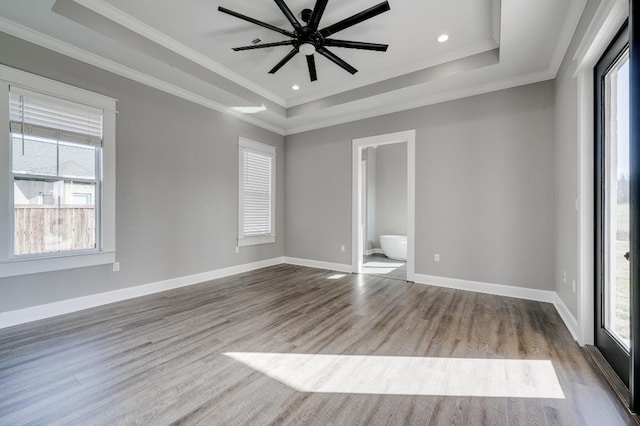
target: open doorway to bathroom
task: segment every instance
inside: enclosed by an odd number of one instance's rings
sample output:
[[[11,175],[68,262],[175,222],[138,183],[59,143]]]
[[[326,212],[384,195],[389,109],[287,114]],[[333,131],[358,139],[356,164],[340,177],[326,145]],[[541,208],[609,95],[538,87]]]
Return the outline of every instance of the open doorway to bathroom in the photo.
[[[380,275],[406,281],[407,235],[407,141],[377,146],[363,147],[361,177],[363,240],[364,249],[362,273]]]
[[[401,280],[413,281],[414,267],[415,157],[415,130],[357,139],[353,141],[353,268],[355,273],[382,275],[386,277]]]

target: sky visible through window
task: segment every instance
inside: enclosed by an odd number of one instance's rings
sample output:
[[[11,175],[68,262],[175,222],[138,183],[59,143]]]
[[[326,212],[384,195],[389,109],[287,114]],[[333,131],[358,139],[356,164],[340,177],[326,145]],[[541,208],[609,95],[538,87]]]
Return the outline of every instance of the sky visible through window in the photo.
[[[618,103],[617,118],[617,131],[620,147],[617,151],[618,159],[617,158],[618,167],[617,165],[618,178],[624,176],[629,178],[629,118],[629,60],[627,58],[622,66],[618,71],[617,86],[617,99]]]

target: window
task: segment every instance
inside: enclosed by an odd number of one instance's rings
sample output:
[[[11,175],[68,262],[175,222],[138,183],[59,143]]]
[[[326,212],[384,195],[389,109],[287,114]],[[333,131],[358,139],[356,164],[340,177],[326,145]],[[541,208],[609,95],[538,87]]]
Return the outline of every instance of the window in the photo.
[[[95,250],[98,246],[98,230],[97,215],[99,205],[89,203],[87,197],[100,191],[100,173],[102,145],[102,111],[13,87],[9,87],[10,125],[12,152],[13,204],[13,255],[17,256],[70,251]],[[77,189],[84,189],[87,193],[77,207]],[[41,196],[40,206],[35,202],[38,192]]]
[[[0,205],[11,206],[7,212],[0,207],[0,239],[9,242],[5,247],[0,244],[0,277],[110,263],[115,261],[115,100],[7,67],[0,66],[0,97],[5,98],[0,113],[6,118],[0,121],[0,196]]]
[[[238,246],[244,246],[269,243],[275,242],[275,166],[276,152],[275,147],[243,138],[239,138],[239,215]]]
[[[54,197],[52,192],[41,192],[40,195],[40,204],[45,205],[53,205],[54,203]]]
[[[73,193],[72,202],[73,205],[90,205],[92,204],[91,199],[92,201],[92,194],[88,193]]]

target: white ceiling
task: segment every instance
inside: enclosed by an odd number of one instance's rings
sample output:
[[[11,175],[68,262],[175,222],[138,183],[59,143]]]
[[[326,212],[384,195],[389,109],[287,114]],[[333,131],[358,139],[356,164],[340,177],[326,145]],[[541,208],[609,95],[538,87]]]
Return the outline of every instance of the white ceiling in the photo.
[[[330,49],[360,71],[353,76],[317,54],[318,81],[310,83],[304,55],[300,54],[274,75],[267,73],[291,49],[287,46],[234,53],[230,48],[250,44],[256,37],[267,43],[284,40],[285,36],[216,11],[219,5],[288,30],[290,26],[274,2],[269,0],[135,0],[24,0],[0,2],[0,30],[107,69],[221,111],[229,112],[231,107],[265,105],[267,110],[241,118],[282,134],[287,134],[517,85],[554,78],[586,0],[475,0],[425,1],[389,0],[392,10],[336,34],[334,38],[390,44],[388,52],[375,52],[336,48]],[[329,1],[320,26],[324,27],[376,4],[382,0]],[[296,15],[304,8],[313,8],[314,0],[288,0],[287,4]],[[435,38],[444,32],[451,37],[447,43],[438,43]],[[300,84],[301,91],[291,91],[291,84]]]
[[[391,10],[336,34],[333,38],[390,44],[387,53],[335,48],[330,49],[358,69],[358,73],[353,76],[317,54],[319,80],[313,83],[309,81],[305,55],[298,55],[275,75],[268,74],[269,70],[291,50],[290,46],[271,48],[267,51],[234,52],[231,48],[250,44],[256,37],[266,43],[287,40],[286,36],[221,13],[216,9],[220,5],[288,30],[291,26],[273,1],[239,0],[191,0],[185,8],[185,2],[153,1],[107,0],[114,7],[204,55],[285,99],[288,105],[296,105],[299,99],[318,99],[329,92],[334,93],[336,86],[346,89],[423,68],[458,50],[471,49],[478,51],[478,46],[490,45],[498,47],[492,38],[491,0],[421,1],[391,1]],[[330,1],[320,24],[322,28],[377,4],[380,0]],[[306,8],[313,8],[314,0],[288,0],[287,4],[296,15]],[[451,33],[451,38],[446,44],[438,43],[436,37],[443,33]],[[291,91],[291,86],[297,83],[303,88],[300,92]]]

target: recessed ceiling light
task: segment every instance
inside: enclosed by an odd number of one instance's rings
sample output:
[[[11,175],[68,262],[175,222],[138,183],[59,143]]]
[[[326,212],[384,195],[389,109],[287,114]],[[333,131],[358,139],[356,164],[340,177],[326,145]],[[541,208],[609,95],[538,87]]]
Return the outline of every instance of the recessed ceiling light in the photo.
[[[296,84],[294,85],[293,86],[292,84],[291,89],[296,91],[299,90],[300,90],[300,86]]]
[[[438,36],[437,41],[441,43],[446,42],[449,38],[450,37],[446,34],[441,34],[443,35]]]

